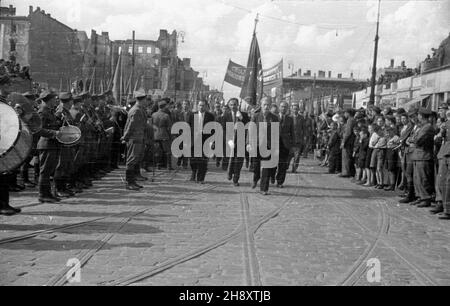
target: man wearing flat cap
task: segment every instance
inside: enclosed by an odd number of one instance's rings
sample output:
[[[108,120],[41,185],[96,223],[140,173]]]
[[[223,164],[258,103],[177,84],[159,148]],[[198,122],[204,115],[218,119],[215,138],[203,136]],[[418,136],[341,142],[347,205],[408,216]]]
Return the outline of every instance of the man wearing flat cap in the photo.
[[[355,171],[354,166],[353,157],[353,153],[355,138],[354,129],[356,125],[356,121],[354,120],[355,112],[353,109],[347,109],[344,114],[347,121],[344,128],[343,139],[341,144],[342,154],[342,173],[339,177],[345,178],[349,178],[353,176]]]
[[[135,93],[136,102],[129,112],[127,121],[122,139],[127,145],[126,177],[127,184],[126,185],[126,189],[132,191],[139,191],[143,186],[138,185],[137,181],[144,181],[149,180],[141,175],[141,164],[143,160],[145,151],[145,134],[147,122],[146,110],[146,105],[147,101],[145,92],[139,92],[141,91]]]
[[[61,198],[65,198],[70,197],[76,195],[69,187],[69,180],[71,176],[75,153],[72,147],[65,146],[61,146],[59,153],[57,165],[55,171],[54,179],[55,183],[55,196]],[[72,116],[70,112],[73,102],[71,93],[63,92],[59,94],[60,103],[58,106],[55,115],[59,121],[59,126],[60,128],[67,125],[74,125],[74,121]]]
[[[158,106],[159,110],[152,114],[152,118],[154,134],[155,148],[155,157],[158,168],[159,169],[167,168],[168,170],[172,170],[171,153],[171,133],[172,121],[170,116],[167,112],[167,107],[168,105],[166,100],[162,100],[158,102]]]
[[[433,182],[434,172],[433,153],[435,132],[433,127],[430,122],[430,118],[432,113],[429,109],[421,108],[418,115],[419,127],[416,133],[410,142],[414,149],[412,156],[412,160],[414,164],[414,173],[413,177],[414,187],[416,194],[419,199],[418,201],[413,203],[412,205],[416,205],[420,208],[430,207],[433,194],[434,194],[434,186]]]

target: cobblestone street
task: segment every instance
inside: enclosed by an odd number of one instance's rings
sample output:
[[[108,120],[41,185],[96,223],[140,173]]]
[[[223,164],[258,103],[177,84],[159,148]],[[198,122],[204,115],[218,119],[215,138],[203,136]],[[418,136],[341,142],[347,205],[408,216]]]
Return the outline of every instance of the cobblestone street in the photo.
[[[125,192],[122,171],[112,173],[79,197],[66,200],[59,205],[38,205],[35,192],[13,195],[12,205],[23,208],[23,214],[10,218],[0,217],[0,285],[68,285],[66,275],[70,268],[66,265],[70,259],[77,258],[81,264],[81,282],[73,285],[228,285],[276,286],[284,285],[450,285],[450,223],[433,217],[425,210],[398,204],[394,193],[376,191],[352,184],[347,180],[328,175],[311,160],[303,160],[299,175],[289,174],[285,189],[271,188],[271,196],[264,197],[250,188],[251,174],[244,170],[240,188],[236,188],[226,180],[226,175],[211,165],[206,185],[199,185],[188,182],[189,171],[157,172],[156,183],[146,183],[144,191],[137,193]],[[381,264],[381,283],[369,283],[366,278],[369,259],[378,259]]]

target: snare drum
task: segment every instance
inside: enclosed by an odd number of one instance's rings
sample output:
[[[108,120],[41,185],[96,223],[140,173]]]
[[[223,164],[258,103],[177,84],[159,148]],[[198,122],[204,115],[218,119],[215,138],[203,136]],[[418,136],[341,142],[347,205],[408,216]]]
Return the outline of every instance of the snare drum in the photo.
[[[27,126],[21,121],[13,108],[6,104],[0,102],[0,173],[12,172],[22,165],[31,152],[32,147],[33,137]]]
[[[70,125],[66,126],[64,126],[59,130],[60,132],[56,139],[62,144],[65,146],[72,147],[70,146],[75,146],[80,142],[82,135],[81,131],[78,127]]]

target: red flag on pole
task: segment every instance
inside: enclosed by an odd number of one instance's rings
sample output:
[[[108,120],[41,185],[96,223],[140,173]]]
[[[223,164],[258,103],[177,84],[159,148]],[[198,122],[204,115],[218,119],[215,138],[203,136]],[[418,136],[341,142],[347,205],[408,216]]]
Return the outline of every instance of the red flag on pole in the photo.
[[[120,105],[121,101],[120,100],[120,87],[121,89],[120,82],[121,82],[120,75],[121,59],[122,57],[120,53],[118,60],[114,75],[112,83],[112,86],[113,96],[117,105]]]
[[[257,38],[256,31],[253,35],[247,67],[244,82],[242,87],[241,96],[240,94],[241,99],[251,98],[251,104],[256,106],[258,96],[258,86],[262,87],[262,63],[260,50]]]

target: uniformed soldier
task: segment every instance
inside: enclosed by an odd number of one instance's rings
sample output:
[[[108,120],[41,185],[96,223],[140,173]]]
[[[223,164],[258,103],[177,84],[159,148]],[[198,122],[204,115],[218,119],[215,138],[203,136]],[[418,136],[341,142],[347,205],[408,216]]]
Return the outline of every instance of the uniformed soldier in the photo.
[[[73,164],[75,157],[74,150],[72,147],[61,145],[60,147],[59,154],[54,176],[55,188],[55,196],[59,198],[65,198],[74,196],[75,192],[69,188],[70,179],[72,174]],[[59,121],[59,127],[67,125],[74,125],[74,121],[70,112],[70,110],[73,104],[71,94],[67,92],[61,92],[59,96],[60,103],[57,108],[55,114],[56,117]]]
[[[152,115],[152,119],[154,131],[154,138],[156,149],[157,154],[156,154],[158,169],[162,169],[166,166],[168,170],[172,170],[171,165],[171,133],[172,121],[170,117],[167,113],[166,109],[168,105],[166,100],[162,100],[158,103],[159,109],[157,112]]]
[[[433,214],[439,214],[444,212],[444,207],[443,202],[447,192],[448,187],[447,183],[447,179],[450,159],[450,121],[446,121],[441,130],[442,136],[444,140],[444,143],[441,147],[439,152],[437,156],[439,165],[438,169],[438,173],[436,179],[436,207],[430,211]]]
[[[419,129],[410,143],[414,146],[414,151],[412,155],[412,159],[414,163],[414,188],[419,200],[415,204],[420,208],[430,207],[432,198],[434,191],[433,176],[434,178],[433,151],[434,137],[435,131],[429,120],[432,114],[430,110],[422,108],[419,112]]]
[[[137,180],[143,181],[148,179],[143,177],[140,173],[140,167],[144,156],[145,144],[145,133],[147,121],[147,117],[145,111],[147,101],[145,92],[140,91],[135,93],[136,102],[132,109],[129,112],[127,121],[122,139],[127,145],[126,179],[127,182],[126,187],[127,190],[138,191],[143,187],[137,184]]]
[[[87,130],[86,126],[87,118],[82,110],[82,103],[83,101],[81,95],[73,96],[73,104],[70,112],[73,119],[73,124],[79,128],[81,132],[81,138],[78,144],[74,149],[73,176],[72,174],[71,182],[74,186],[77,192],[81,193],[82,189],[86,189],[90,187],[85,169],[85,167],[87,160],[87,152],[86,148],[87,148],[86,138]]]
[[[399,201],[399,203],[404,204],[413,203],[416,199],[414,184],[414,163],[412,159],[412,155],[414,152],[414,145],[411,143],[419,129],[419,123],[417,118],[418,110],[413,108],[408,113],[412,128],[409,129],[409,133],[407,130],[401,139],[404,150],[404,163],[406,183],[407,184],[406,189],[405,198]]]
[[[37,147],[39,154],[40,173],[39,180],[39,201],[42,203],[53,203],[58,202],[61,200],[54,196],[51,191],[51,184],[50,177],[54,174],[58,160],[60,146],[56,138],[59,134],[60,124],[54,113],[54,109],[56,105],[56,95],[50,92],[46,91],[40,95],[41,104],[38,113],[42,121],[42,128],[39,134],[40,138]]]

